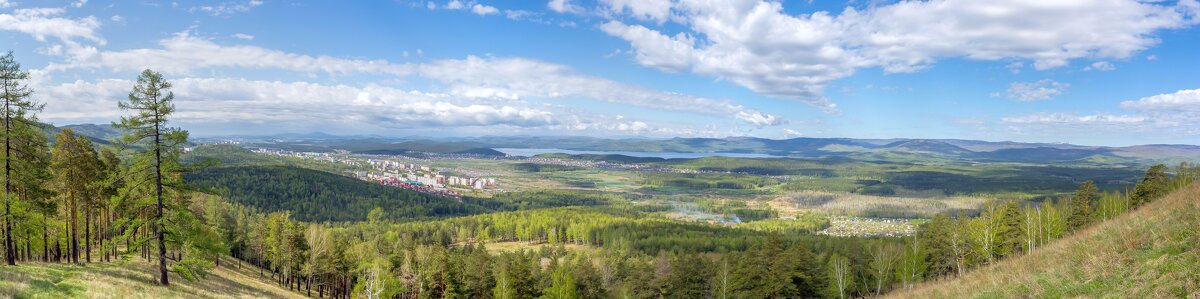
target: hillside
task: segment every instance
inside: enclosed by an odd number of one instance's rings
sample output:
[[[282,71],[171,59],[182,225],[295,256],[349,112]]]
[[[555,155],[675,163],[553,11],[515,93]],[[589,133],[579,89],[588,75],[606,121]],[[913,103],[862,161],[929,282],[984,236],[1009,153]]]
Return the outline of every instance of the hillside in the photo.
[[[474,214],[487,211],[482,207],[428,194],[381,185],[327,172],[288,166],[236,166],[211,168],[186,174],[184,179],[192,186],[217,190],[232,202],[257,208],[265,212],[291,211],[294,219],[313,222],[334,221],[364,221],[369,211],[377,207],[382,208],[387,218],[393,220],[405,220]]]
[[[894,298],[910,298],[1027,297],[1050,298],[1078,297],[1105,298],[1112,297],[1139,298],[1198,297],[1200,293],[1200,244],[1200,184],[1194,184],[1139,209],[1099,224],[1041,249],[1031,255],[1021,256],[970,272],[965,277],[921,284],[911,290],[901,290],[888,295]]]
[[[872,160],[895,158],[901,161],[915,161],[988,163],[1003,162],[1060,164],[1069,163],[1112,165],[1144,165],[1158,163],[1174,164],[1185,161],[1193,161],[1200,156],[1200,146],[1184,145],[1146,145],[1119,147],[1088,146],[1059,143],[1034,143],[948,139],[906,139],[799,138],[775,139],[744,137],[710,138],[678,138],[664,139],[642,138],[611,139],[588,137],[546,137],[512,136],[419,139],[370,136],[342,136],[336,139],[323,134],[317,137],[281,135],[272,137],[229,137],[254,146],[300,151],[330,151],[338,149],[364,154],[395,155],[420,155],[424,153],[453,154],[471,154],[481,156],[504,156],[494,148],[551,149],[612,152],[715,153],[761,154],[798,158],[823,158],[833,157]],[[224,138],[211,138],[207,141],[220,141]]]
[[[0,267],[0,297],[11,298],[307,298],[301,294],[286,289],[270,282],[269,278],[260,278],[254,268],[243,263],[241,269],[230,265],[228,259],[206,278],[198,281],[187,281],[172,273],[171,286],[164,288],[156,284],[152,265],[139,258],[129,256],[126,260],[109,263],[96,263],[85,266],[62,264],[30,263],[17,266]]]
[[[886,145],[884,149],[891,151],[929,153],[952,155],[962,155],[974,153],[972,151],[944,142],[933,140],[909,140],[899,141]]]

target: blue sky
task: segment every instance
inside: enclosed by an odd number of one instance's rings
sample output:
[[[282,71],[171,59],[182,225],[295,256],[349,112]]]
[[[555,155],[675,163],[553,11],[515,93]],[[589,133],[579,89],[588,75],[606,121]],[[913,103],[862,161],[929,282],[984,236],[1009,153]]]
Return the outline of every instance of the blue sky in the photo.
[[[627,0],[465,1],[52,1],[0,0],[0,48],[11,51],[31,74],[36,99],[47,104],[40,117],[55,124],[106,123],[124,113],[116,108],[141,68],[155,69],[175,82],[178,112],[175,123],[199,136],[242,133],[311,132],[405,136],[572,135],[612,137],[764,137],[951,138],[1112,145],[1159,143],[1200,144],[1200,46],[1200,5],[1195,1],[1001,1],[945,0],[892,2]]]

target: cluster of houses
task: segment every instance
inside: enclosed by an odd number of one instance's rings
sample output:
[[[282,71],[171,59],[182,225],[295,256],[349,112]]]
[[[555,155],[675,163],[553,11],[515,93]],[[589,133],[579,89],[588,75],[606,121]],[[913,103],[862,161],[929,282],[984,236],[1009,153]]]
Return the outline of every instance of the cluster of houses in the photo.
[[[250,150],[255,153],[289,157],[320,161],[345,164],[353,166],[357,166],[362,165],[360,160],[347,156],[349,152],[341,150],[336,151],[332,153],[318,152],[299,152],[276,149],[254,148]]]
[[[459,197],[457,193],[449,189],[454,188],[483,190],[495,187],[497,183],[496,178],[486,178],[454,175],[447,173],[441,173],[436,169],[428,166],[387,159],[379,159],[350,155],[349,152],[339,151],[333,153],[313,152],[299,152],[276,149],[256,148],[252,152],[258,153],[345,164],[357,167],[369,167],[371,171],[355,171],[353,174],[355,178],[427,193]]]
[[[830,218],[830,227],[817,233],[819,234],[842,237],[906,237],[915,234],[917,226],[912,223],[909,219],[889,218],[876,218],[836,216]]]
[[[435,168],[392,160],[366,159],[371,166],[372,172],[357,172],[355,176],[369,180],[390,179],[399,179],[411,184],[427,185],[437,187],[455,187],[479,189],[486,189],[496,186],[496,179],[464,176],[440,173]]]

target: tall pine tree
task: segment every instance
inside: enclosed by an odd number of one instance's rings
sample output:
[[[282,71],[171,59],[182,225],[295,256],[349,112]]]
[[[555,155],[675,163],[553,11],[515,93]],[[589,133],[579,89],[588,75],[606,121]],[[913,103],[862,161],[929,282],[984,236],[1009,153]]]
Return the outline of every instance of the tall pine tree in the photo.
[[[60,194],[71,236],[69,243],[71,261],[79,264],[79,249],[78,226],[80,209],[86,215],[90,215],[89,208],[97,192],[94,192],[94,182],[101,179],[101,171],[99,158],[91,142],[84,137],[79,137],[70,129],[64,129],[56,135],[56,140],[51,167],[54,173],[53,187]],[[83,240],[85,251],[90,262],[90,231],[87,231]],[[85,231],[90,225],[90,217],[85,217]]]
[[[168,277],[165,235],[167,228],[163,210],[172,208],[165,199],[174,196],[178,198],[178,193],[183,188],[178,158],[187,139],[187,131],[167,126],[169,117],[174,111],[172,85],[158,73],[147,69],[141,73],[128,97],[128,101],[119,103],[119,107],[134,112],[129,116],[124,116],[114,126],[127,130],[120,140],[126,145],[138,146],[140,150],[134,157],[129,179],[123,198],[132,200],[127,206],[142,211],[149,208],[153,213],[130,213],[134,215],[149,216],[149,219],[128,219],[127,224],[138,227],[149,226],[157,247],[159,282],[163,285],[169,284]],[[145,199],[153,199],[152,207]],[[187,206],[179,206],[180,210]]]
[[[1087,225],[1091,220],[1091,214],[1094,204],[1098,199],[1098,188],[1090,179],[1081,184],[1079,189],[1075,193],[1070,201],[1071,205],[1071,214],[1068,218],[1068,224],[1072,231]]]
[[[14,170],[16,162],[14,149],[23,135],[28,135],[30,130],[22,130],[21,127],[33,127],[37,125],[34,113],[40,111],[43,106],[30,100],[31,90],[25,82],[30,79],[28,72],[22,70],[20,64],[16,62],[11,51],[0,58],[0,99],[3,103],[2,112],[3,116],[4,166],[4,176],[5,184],[3,196],[4,206],[5,262],[10,265],[16,264],[16,248],[12,235],[12,231],[16,223],[14,223],[13,196]]]
[[[1169,191],[1167,170],[1166,166],[1159,164],[1148,169],[1142,181],[1136,185],[1134,193],[1132,197],[1132,205],[1136,207],[1146,204],[1152,200],[1165,195]]]

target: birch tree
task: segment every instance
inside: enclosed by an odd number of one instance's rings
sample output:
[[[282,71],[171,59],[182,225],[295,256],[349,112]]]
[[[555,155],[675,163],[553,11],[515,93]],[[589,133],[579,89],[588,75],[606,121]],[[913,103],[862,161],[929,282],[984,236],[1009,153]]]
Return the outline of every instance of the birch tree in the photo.
[[[852,284],[851,280],[853,276],[851,272],[850,262],[848,258],[835,253],[831,256],[829,264],[830,273],[832,277],[833,286],[837,289],[839,298],[845,298],[846,294],[845,293],[848,286]]]

